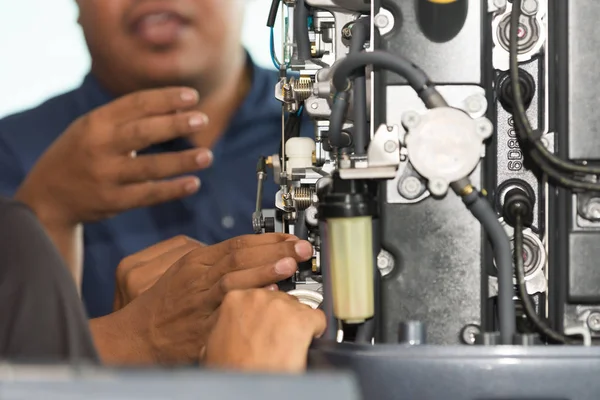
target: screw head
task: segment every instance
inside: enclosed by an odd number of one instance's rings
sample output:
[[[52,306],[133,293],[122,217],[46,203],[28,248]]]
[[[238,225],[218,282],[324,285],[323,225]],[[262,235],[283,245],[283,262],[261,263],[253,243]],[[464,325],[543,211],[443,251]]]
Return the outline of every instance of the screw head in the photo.
[[[482,118],[477,121],[477,127],[476,125],[477,132],[481,137],[485,139],[489,137],[493,134],[493,124],[486,118]]]
[[[521,5],[521,8],[524,14],[528,15],[532,15],[536,13],[537,12],[539,7],[538,0],[524,0]]]
[[[383,250],[377,255],[377,267],[381,273],[383,277],[391,273],[394,267],[394,260],[391,254]]]
[[[469,97],[465,100],[466,110],[469,113],[477,113],[482,111],[485,105],[485,98],[484,98],[480,95],[473,95]]]
[[[481,334],[481,330],[479,326],[475,325],[468,325],[463,328],[463,329],[461,333],[461,338],[462,342],[469,345],[473,345],[476,343],[476,339],[479,334]]]
[[[432,195],[437,196],[441,196],[445,195],[448,189],[449,185],[445,180],[438,178],[436,179],[431,179],[429,182],[428,188]]]
[[[378,14],[375,18],[375,20],[374,22],[376,27],[377,27],[380,29],[385,29],[389,24],[389,19],[386,15],[382,14]]]
[[[506,0],[494,0],[493,4],[498,8],[502,8],[506,6]]]
[[[591,198],[586,205],[584,210],[586,215],[589,219],[597,220],[600,219],[600,198]]]
[[[422,183],[418,178],[413,176],[409,176],[402,180],[399,187],[399,191],[401,195],[410,200],[417,198],[421,193],[423,189]]]
[[[600,331],[600,312],[591,312],[587,319],[587,324],[590,330],[596,332]]]
[[[420,115],[417,113],[413,111],[409,111],[409,112],[404,113],[402,117],[402,123],[408,130],[413,129],[420,124]]]
[[[310,107],[315,110],[318,109],[319,106],[317,102],[312,102]]]
[[[384,150],[389,153],[392,153],[397,150],[398,146],[396,145],[398,144],[391,140],[388,141],[384,143]]]

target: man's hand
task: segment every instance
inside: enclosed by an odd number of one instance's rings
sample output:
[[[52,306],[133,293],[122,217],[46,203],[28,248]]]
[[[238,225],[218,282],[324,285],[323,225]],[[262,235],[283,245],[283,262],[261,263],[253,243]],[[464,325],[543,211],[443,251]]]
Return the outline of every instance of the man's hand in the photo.
[[[312,340],[322,335],[326,327],[326,318],[322,311],[313,309],[300,303],[296,298],[284,293],[258,289],[245,291],[233,291],[226,296],[219,311],[219,317],[207,343],[205,358],[206,365],[211,367],[259,372],[272,372],[299,373],[305,371],[306,367],[308,349]]]
[[[196,248],[183,256],[151,287],[118,312],[92,321],[91,326],[101,356],[105,362],[115,364],[151,364],[155,363],[170,364],[191,363],[197,361],[217,318],[216,311],[227,293],[236,290],[266,287],[293,276],[297,268],[297,262],[306,261],[312,256],[312,248],[309,243],[287,235],[279,234],[264,234],[239,237],[216,245]]]
[[[179,153],[136,156],[136,152],[152,145],[199,132],[207,123],[207,116],[191,110],[199,101],[197,91],[185,88],[168,88],[141,92],[126,96],[96,110],[74,122],[41,157],[27,177],[16,195],[17,199],[29,205],[45,224],[75,224],[103,219],[133,208],[148,206],[184,197],[197,191],[200,183],[196,177],[181,177],[170,180],[165,179],[196,171],[208,167],[212,161],[211,151],[204,149],[193,149]]]
[[[159,243],[123,259],[117,268],[116,275],[116,284],[114,306],[114,311],[118,311],[128,304],[156,283],[173,264],[191,251],[206,246],[186,236],[179,236]]]

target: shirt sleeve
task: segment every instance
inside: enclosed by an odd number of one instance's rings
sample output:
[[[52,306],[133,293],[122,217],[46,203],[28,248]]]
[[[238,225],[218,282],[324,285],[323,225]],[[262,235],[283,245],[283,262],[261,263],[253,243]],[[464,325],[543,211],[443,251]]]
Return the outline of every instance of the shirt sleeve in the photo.
[[[25,175],[21,168],[21,164],[16,156],[0,132],[0,194],[9,197],[13,197],[24,179]]]
[[[85,314],[73,280],[57,251],[31,211],[17,202],[0,198],[0,358],[17,361],[34,362],[44,361],[61,362],[96,362],[98,358]]]

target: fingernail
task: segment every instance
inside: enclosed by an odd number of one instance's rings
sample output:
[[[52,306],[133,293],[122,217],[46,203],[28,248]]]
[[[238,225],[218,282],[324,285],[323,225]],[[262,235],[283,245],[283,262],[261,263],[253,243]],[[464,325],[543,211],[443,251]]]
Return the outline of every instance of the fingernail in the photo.
[[[208,118],[206,115],[202,114],[198,114],[193,116],[189,119],[189,126],[193,128],[202,126],[207,124],[208,122]]]
[[[197,164],[201,166],[211,165],[214,157],[212,151],[208,150],[204,150],[206,151],[203,151],[197,155],[196,160]]]
[[[191,194],[197,192],[200,187],[200,180],[197,178],[196,178],[192,181],[191,181],[185,185],[185,191]]]
[[[272,291],[278,291],[278,286],[275,284],[271,285],[270,284],[267,288],[267,290]]]
[[[197,91],[189,89],[185,89],[187,90],[182,91],[180,96],[183,101],[186,102],[197,102],[198,100],[198,95]]]
[[[295,250],[297,255],[303,258],[308,258],[312,256],[313,255],[313,251],[312,247],[310,243],[306,241],[299,241],[299,242],[295,244]]]
[[[286,258],[277,262],[275,266],[275,272],[279,275],[290,275],[294,273],[296,269],[296,264],[294,260],[290,258]]]

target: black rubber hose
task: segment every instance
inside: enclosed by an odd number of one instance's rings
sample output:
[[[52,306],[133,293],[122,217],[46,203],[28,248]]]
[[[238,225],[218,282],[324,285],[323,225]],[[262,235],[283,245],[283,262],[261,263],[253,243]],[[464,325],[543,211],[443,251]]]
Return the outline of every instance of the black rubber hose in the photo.
[[[357,155],[365,155],[370,139],[370,135],[368,121],[368,116],[366,78],[366,73],[364,68],[356,74],[353,84],[354,134],[353,132],[354,153]],[[352,34],[350,49],[350,54],[356,54],[364,51],[364,44],[369,36],[369,26],[367,26],[368,18],[365,18],[354,23],[351,30]]]
[[[542,335],[554,342],[564,344],[575,345],[584,343],[581,341],[562,334],[553,330],[537,313],[534,305],[527,292],[526,286],[524,265],[523,258],[523,245],[524,241],[523,236],[523,216],[517,211],[514,216],[515,220],[514,234],[515,260],[516,271],[519,293],[527,319],[531,322],[540,335]]]
[[[600,174],[600,168],[583,165],[579,165],[569,161],[563,160],[548,150],[542,142],[540,137],[536,136],[527,116],[519,79],[519,66],[518,57],[519,37],[518,30],[520,25],[519,21],[521,13],[521,0],[514,0],[512,7],[509,37],[510,47],[510,72],[512,84],[512,90],[514,101],[513,117],[519,124],[520,131],[526,140],[530,142],[538,153],[541,158],[545,159],[552,168],[550,173],[546,170],[544,165],[540,165],[541,169],[555,180],[562,186],[582,189],[580,182],[561,176],[561,172],[554,170],[556,168],[565,172],[574,173],[580,173],[594,175]],[[600,185],[596,185],[595,187],[588,190],[596,190],[600,189]]]
[[[298,59],[302,61],[310,60],[312,58],[311,45],[309,36],[308,21],[308,8],[306,7],[305,0],[297,0],[294,11],[293,29],[296,42]]]
[[[349,147],[351,143],[348,135],[344,135],[342,131],[348,108],[350,95],[348,91],[343,91],[336,96],[334,100],[331,112],[328,136],[329,141],[331,145],[336,148],[344,148]]]
[[[341,92],[347,90],[349,86],[349,80],[356,71],[369,65],[394,72],[405,78],[413,89],[419,94],[432,86],[431,82],[425,73],[415,65],[409,61],[399,56],[382,51],[377,50],[372,52],[363,52],[355,54],[351,54],[339,61],[335,66],[332,80],[336,91]]]
[[[272,0],[271,6],[267,22],[267,27],[272,28],[275,26],[276,19],[281,0]]]
[[[308,240],[308,235],[309,233],[305,217],[305,211],[298,211],[297,214],[297,219],[294,225],[294,235],[300,239],[303,240]]]
[[[474,190],[473,192],[467,195],[462,198],[464,203],[472,214],[481,224],[492,246],[498,272],[498,298],[499,320],[501,339],[502,344],[509,345],[513,343],[513,338],[516,332],[516,316],[513,298],[514,294],[513,281],[512,251],[510,241],[495,212],[490,204],[478,191]]]

